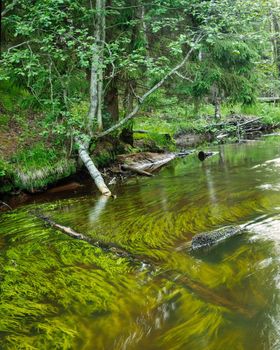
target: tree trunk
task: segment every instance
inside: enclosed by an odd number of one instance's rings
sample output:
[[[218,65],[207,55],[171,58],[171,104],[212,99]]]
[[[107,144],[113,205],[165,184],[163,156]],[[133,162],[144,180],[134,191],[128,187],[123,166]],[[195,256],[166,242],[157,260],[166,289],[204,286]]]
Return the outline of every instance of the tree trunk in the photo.
[[[113,78],[109,85],[105,95],[105,103],[107,111],[110,115],[110,119],[115,123],[119,121],[119,103],[118,88],[116,78]]]
[[[103,128],[102,114],[103,104],[103,73],[104,55],[104,51],[106,36],[106,28],[105,7],[105,1],[107,0],[101,0],[101,4],[102,12],[100,15],[100,30],[101,36],[100,47],[99,58],[98,79],[98,102],[97,119],[98,129],[100,132]]]
[[[221,118],[221,98],[219,96],[215,96],[215,118],[216,120],[220,120]]]
[[[85,166],[89,172],[97,187],[102,194],[107,196],[111,196],[111,193],[104,181],[104,180],[101,174],[94,164],[87,151],[87,148],[80,140],[76,139],[76,142],[78,146],[78,149],[79,155]]]
[[[102,120],[103,80],[103,59],[104,51],[105,29],[105,0],[96,0],[96,10],[97,14],[95,32],[95,42],[92,49],[91,81],[90,84],[90,106],[88,118],[88,129],[90,134],[92,135],[92,128],[94,120],[97,120],[99,130],[102,130]]]
[[[134,118],[140,109],[142,105],[147,98],[161,87],[166,81],[169,78],[175,74],[181,68],[186,64],[190,57],[190,56],[196,47],[196,44],[200,42],[203,36],[198,36],[187,54],[182,60],[179,64],[178,64],[172,69],[157,83],[149,90],[140,97],[138,99],[137,103],[131,112],[123,119],[108,129],[96,135],[97,139],[105,136],[109,134],[115,130],[123,126],[130,120]]]
[[[277,67],[278,78],[280,78],[280,27],[278,19],[275,13],[272,13],[272,22],[274,34],[273,37],[273,45],[274,57],[274,61]]]
[[[140,14],[142,26],[144,41],[145,41],[146,55],[148,59],[150,55],[149,50],[149,41],[148,30],[146,21],[145,16],[145,7],[142,3],[141,8],[141,12]]]

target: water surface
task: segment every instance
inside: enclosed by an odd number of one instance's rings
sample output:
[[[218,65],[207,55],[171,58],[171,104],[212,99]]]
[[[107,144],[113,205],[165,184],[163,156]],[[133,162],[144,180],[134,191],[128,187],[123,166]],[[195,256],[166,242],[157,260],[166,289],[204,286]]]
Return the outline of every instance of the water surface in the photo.
[[[135,178],[112,189],[118,195],[115,200],[97,196],[92,187],[82,189],[72,197],[67,194],[49,198],[46,203],[41,199],[0,216],[0,349],[97,349],[168,350],[172,349],[213,350],[268,350],[280,348],[279,268],[280,234],[280,157],[279,137],[244,144],[220,146],[218,155],[200,163],[195,155],[174,161],[153,178]],[[35,207],[59,222],[95,239],[117,244],[138,258],[134,260],[107,253],[84,242],[73,239],[45,225],[31,213]],[[247,225],[243,233],[207,250],[192,253],[186,246],[194,234],[213,230],[229,225]]]

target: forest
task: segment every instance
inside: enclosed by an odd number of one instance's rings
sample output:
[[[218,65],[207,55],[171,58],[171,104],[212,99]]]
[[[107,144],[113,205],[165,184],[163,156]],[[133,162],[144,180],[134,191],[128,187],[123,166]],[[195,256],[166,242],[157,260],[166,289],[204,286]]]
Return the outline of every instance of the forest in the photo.
[[[280,112],[278,108],[280,67],[279,6],[278,1],[188,1],[95,1],[2,1],[1,18],[0,112],[1,137],[0,154],[0,184],[2,193],[20,190],[34,191],[41,190],[80,170],[79,155],[93,176],[97,175],[101,192],[107,191],[97,169],[103,168],[113,162],[117,154],[159,148],[166,150],[174,150],[174,140],[185,133],[204,134],[216,134],[215,125],[233,115],[262,117],[262,123],[272,129],[278,125]],[[135,132],[143,129],[150,133],[145,135]],[[236,133],[231,133],[231,141],[236,141]],[[91,156],[92,162],[87,163]]]
[[[280,135],[280,0],[1,0],[0,6],[0,350],[280,350],[280,287],[279,283],[280,221],[279,145]]]

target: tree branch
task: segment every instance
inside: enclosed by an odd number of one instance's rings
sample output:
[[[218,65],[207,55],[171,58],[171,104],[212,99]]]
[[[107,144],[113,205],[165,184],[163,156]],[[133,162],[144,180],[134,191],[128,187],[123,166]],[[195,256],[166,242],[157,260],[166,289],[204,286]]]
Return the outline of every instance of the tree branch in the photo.
[[[191,78],[187,77],[176,71],[175,74],[179,77],[184,80],[186,80],[193,83],[194,82]]]
[[[11,10],[12,10],[19,0],[14,0],[10,5],[6,5],[8,6],[1,12],[1,17],[3,17]]]
[[[126,124],[126,122],[135,117],[138,112],[146,99],[163,85],[168,78],[177,73],[178,70],[184,66],[187,61],[188,61],[191,54],[194,50],[197,43],[200,42],[203,36],[201,34],[195,41],[192,48],[189,51],[183,60],[176,66],[167,73],[162,79],[143,95],[138,99],[138,102],[134,108],[131,113],[130,113],[123,119],[121,121],[110,128],[101,133],[97,134],[96,137],[99,138],[103,137],[109,134],[122,126]]]

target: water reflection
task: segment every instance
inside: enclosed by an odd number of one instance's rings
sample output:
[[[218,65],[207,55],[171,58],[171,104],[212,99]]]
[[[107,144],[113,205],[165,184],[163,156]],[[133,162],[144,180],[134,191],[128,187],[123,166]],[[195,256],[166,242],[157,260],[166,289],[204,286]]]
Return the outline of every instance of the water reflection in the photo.
[[[105,209],[107,203],[109,199],[113,200],[111,198],[107,196],[101,195],[98,199],[93,207],[89,212],[89,222],[93,222],[94,223],[99,220],[99,218],[102,213]]]

